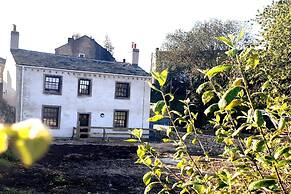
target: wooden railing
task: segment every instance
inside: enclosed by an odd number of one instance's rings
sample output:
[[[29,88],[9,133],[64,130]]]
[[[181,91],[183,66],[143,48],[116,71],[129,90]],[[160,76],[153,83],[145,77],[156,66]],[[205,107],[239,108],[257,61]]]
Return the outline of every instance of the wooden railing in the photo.
[[[123,128],[105,127],[98,127],[90,126],[88,127],[78,126],[73,128],[73,133],[72,137],[75,138],[80,138],[85,136],[90,137],[99,136],[97,137],[102,137],[102,140],[108,140],[110,136],[117,136],[115,137],[122,136],[127,136],[131,138],[132,138],[132,136],[130,132],[131,131],[136,128]],[[148,131],[151,129],[145,128],[143,129]],[[87,130],[86,132],[82,131],[86,129]],[[147,134],[146,136],[148,136]]]

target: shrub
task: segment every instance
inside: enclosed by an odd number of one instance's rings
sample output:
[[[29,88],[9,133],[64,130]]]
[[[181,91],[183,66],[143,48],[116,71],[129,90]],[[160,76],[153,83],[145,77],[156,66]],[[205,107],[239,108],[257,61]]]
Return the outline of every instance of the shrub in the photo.
[[[246,76],[251,69],[260,69],[258,53],[250,47],[244,50],[238,47],[238,42],[243,38],[243,33],[236,37],[231,35],[217,38],[230,48],[226,53],[230,59],[228,64],[224,64],[202,71],[207,81],[198,87],[197,92],[201,94],[203,103],[208,107],[204,112],[215,130],[216,141],[225,143],[224,152],[219,156],[223,159],[218,169],[213,167],[213,158],[209,157],[201,142],[199,135],[201,131],[194,126],[197,121],[197,114],[191,111],[192,104],[189,99],[179,101],[183,104],[183,111],[179,112],[170,109],[169,104],[175,97],[170,93],[163,93],[163,87],[167,79],[167,69],[159,73],[155,71],[152,75],[159,82],[160,89],[150,84],[151,88],[160,93],[163,100],[156,102],[152,109],[155,114],[149,121],[157,121],[164,118],[170,118],[171,126],[165,130],[167,137],[163,141],[175,147],[175,153],[171,155],[171,161],[178,163],[174,165],[169,165],[162,158],[161,154],[148,143],[141,140],[142,130],[135,129],[132,133],[137,139],[130,139],[131,142],[139,141],[137,152],[138,159],[137,163],[147,166],[149,170],[142,178],[146,186],[145,193],[149,192],[154,187],[161,188],[159,193],[240,193],[263,192],[278,192],[287,193],[291,191],[290,181],[291,173],[291,167],[290,117],[291,113],[289,97],[276,95],[273,90],[266,92],[265,83],[256,91],[250,90],[248,85],[252,79],[251,75]],[[192,156],[189,150],[192,144],[199,144],[204,151],[204,156]],[[183,123],[187,132],[182,133],[176,128]],[[218,75],[227,78],[225,83],[217,82]],[[247,131],[250,135],[244,135],[242,131]]]

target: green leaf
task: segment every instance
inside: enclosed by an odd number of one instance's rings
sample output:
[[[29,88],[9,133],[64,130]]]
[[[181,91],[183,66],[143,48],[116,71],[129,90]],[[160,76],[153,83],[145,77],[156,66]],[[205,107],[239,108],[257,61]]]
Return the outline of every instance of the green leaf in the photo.
[[[207,116],[211,113],[212,113],[217,110],[218,110],[218,103],[215,103],[211,105],[204,111],[205,116],[206,115]]]
[[[164,118],[164,116],[162,115],[155,115],[147,120],[150,122],[155,122],[160,120]]]
[[[239,106],[241,104],[241,100],[235,99],[232,101],[231,102],[231,103],[226,106],[225,109],[226,110],[230,110],[237,106]]]
[[[142,145],[138,145],[137,154],[137,155],[139,158],[143,158],[145,156],[146,150],[145,152],[145,147]]]
[[[238,78],[233,82],[232,86],[241,86],[242,82],[243,82],[243,78]]]
[[[278,122],[278,126],[277,130],[279,131],[285,128],[286,124],[286,121],[284,117],[281,117],[279,123]]]
[[[148,184],[145,189],[144,192],[144,194],[145,194],[149,193],[154,186],[154,185],[158,183],[159,182],[153,182],[149,184]]]
[[[233,58],[238,54],[238,49],[234,48],[231,49],[225,52],[226,55]]]
[[[2,130],[0,128],[0,154],[5,152],[7,150],[8,146],[8,137],[6,133]]]
[[[139,141],[136,139],[127,139],[123,141],[126,141],[124,142],[135,143]]]
[[[231,47],[233,47],[232,41],[227,37],[221,36],[220,37],[216,37],[216,39],[222,42],[228,46]]]
[[[193,132],[193,125],[189,123],[187,126],[187,133],[189,133]]]
[[[36,161],[42,157],[47,151],[52,140],[52,139],[51,135],[46,127],[42,124],[40,120],[36,119],[28,119],[30,120],[23,121],[12,125],[11,129],[17,133],[16,141],[14,143],[14,150],[16,153],[20,158],[24,165],[29,166]]]
[[[208,82],[205,82],[205,83],[198,85],[200,86],[196,89],[196,93],[201,94],[202,90],[208,85]]]
[[[265,122],[262,114],[262,110],[256,109],[254,113],[254,120],[258,127],[261,127],[264,123]]]
[[[173,110],[170,111],[170,112],[180,117],[182,117],[182,114],[180,112]]]
[[[202,100],[203,104],[205,104],[209,102],[214,96],[214,92],[210,91],[205,91],[207,92],[204,92],[202,96]]]
[[[136,129],[132,130],[131,134],[137,138],[140,139],[142,137],[143,131],[142,129]]]
[[[148,172],[145,174],[144,173],[143,180],[144,184],[147,185],[150,183],[152,176],[152,172],[150,171]]]
[[[232,102],[232,101],[237,95],[240,91],[242,89],[238,86],[231,88],[227,90],[225,94],[223,95],[218,104],[219,108],[222,110],[224,110],[225,107]]]
[[[288,144],[287,146],[281,147],[280,147],[275,151],[274,158],[277,159],[282,155],[283,155],[291,151],[291,148]]]
[[[259,63],[259,58],[257,54],[254,54],[250,56],[247,61],[247,65],[248,67],[253,69],[256,68],[256,67]]]
[[[162,112],[163,106],[164,108],[165,102],[162,100],[161,100],[157,102],[153,105],[153,109],[154,113],[159,114]]]
[[[232,66],[230,65],[218,65],[220,66],[216,66],[212,68],[205,73],[206,76],[210,79],[216,75],[216,74],[228,71],[230,70]]]
[[[160,85],[160,86],[164,86],[164,85],[166,82],[168,74],[168,69],[164,69],[160,74],[160,76],[158,80],[158,81]]]
[[[262,92],[263,91],[271,86],[270,81],[266,81],[266,83],[265,81],[261,88]]]
[[[198,183],[195,183],[193,186],[195,191],[199,194],[204,194],[206,189],[207,188],[203,185]]]
[[[237,38],[237,42],[241,41],[244,37],[245,35],[245,31],[243,30],[241,30]]]
[[[263,140],[256,140],[255,142],[254,140],[253,149],[255,151],[260,152],[264,150],[265,146],[265,141]]]
[[[255,181],[251,183],[250,182],[249,189],[250,191],[254,191],[258,190],[262,188],[268,188],[272,187],[276,185],[276,180],[274,179],[263,179]]]

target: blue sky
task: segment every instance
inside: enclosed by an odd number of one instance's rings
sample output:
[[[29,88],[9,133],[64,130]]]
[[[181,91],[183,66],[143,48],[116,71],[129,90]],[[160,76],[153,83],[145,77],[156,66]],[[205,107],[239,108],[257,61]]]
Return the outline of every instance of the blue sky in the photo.
[[[140,50],[140,66],[148,71],[150,69],[151,55],[156,47],[160,47],[165,38],[166,34],[172,32],[179,28],[186,30],[190,30],[195,21],[202,21],[212,18],[225,19],[248,20],[254,18],[258,10],[262,10],[264,6],[271,4],[272,0],[24,0],[5,0],[1,2],[0,23],[1,28],[0,33],[0,56],[4,58],[8,55],[9,50],[10,32],[13,24],[17,24],[17,29],[20,33],[20,48],[53,53],[55,48],[66,43],[68,37],[75,33],[92,36],[98,43],[102,44],[107,33],[115,48],[114,53],[114,57],[120,61],[124,58],[130,62],[131,60],[131,42],[136,42],[137,46]]]

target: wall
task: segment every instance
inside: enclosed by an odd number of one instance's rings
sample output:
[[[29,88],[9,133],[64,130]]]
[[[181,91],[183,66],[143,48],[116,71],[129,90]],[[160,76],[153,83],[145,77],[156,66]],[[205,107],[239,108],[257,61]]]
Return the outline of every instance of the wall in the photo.
[[[12,53],[10,53],[6,61],[6,62],[3,73],[3,99],[11,106],[16,107],[17,102],[16,101],[16,87],[17,83],[16,74],[16,67],[15,62],[11,54]]]
[[[55,53],[57,54],[71,56],[79,57],[79,53],[85,54],[85,57],[88,58],[96,59],[97,60],[114,61],[114,59],[108,51],[101,46],[95,42],[95,40],[90,38],[86,36],[82,36],[82,37],[76,39],[70,38],[68,39],[68,43],[60,47],[55,49]]]
[[[103,75],[95,73],[90,74],[86,73],[78,73],[70,71],[55,71],[25,67],[24,72],[23,105],[23,119],[34,118],[41,118],[41,113],[42,105],[52,105],[61,106],[61,118],[60,129],[53,129],[51,130],[54,136],[59,137],[71,137],[72,135],[73,127],[76,127],[77,121],[77,113],[91,113],[91,126],[104,127],[113,127],[113,113],[114,109],[122,109],[129,110],[128,127],[131,128],[148,128],[149,124],[147,120],[149,116],[150,102],[150,89],[146,82],[151,79],[147,77],[140,78],[124,76]],[[44,74],[61,75],[63,80],[62,89],[62,95],[51,95],[43,94],[43,80]],[[130,100],[114,99],[116,81],[129,82],[131,86],[130,93]],[[77,96],[78,78],[88,78],[92,80],[92,97],[81,97]],[[105,114],[104,118],[100,117],[101,112]]]

